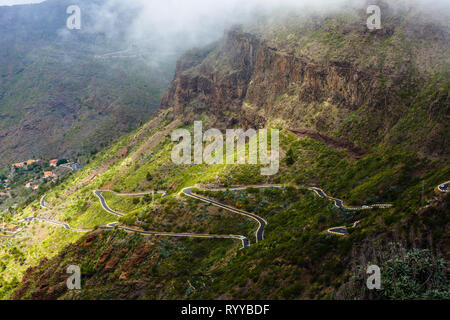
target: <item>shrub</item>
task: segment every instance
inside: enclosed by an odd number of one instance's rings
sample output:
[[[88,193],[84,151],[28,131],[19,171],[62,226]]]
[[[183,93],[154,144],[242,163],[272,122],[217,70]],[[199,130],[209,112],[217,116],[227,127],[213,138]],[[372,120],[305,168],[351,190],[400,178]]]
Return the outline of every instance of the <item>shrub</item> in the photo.
[[[444,259],[436,259],[428,249],[412,249],[403,256],[400,255],[385,262],[381,268],[381,274],[382,286],[381,291],[384,296],[391,299],[450,299],[450,285],[448,281],[447,270]]]

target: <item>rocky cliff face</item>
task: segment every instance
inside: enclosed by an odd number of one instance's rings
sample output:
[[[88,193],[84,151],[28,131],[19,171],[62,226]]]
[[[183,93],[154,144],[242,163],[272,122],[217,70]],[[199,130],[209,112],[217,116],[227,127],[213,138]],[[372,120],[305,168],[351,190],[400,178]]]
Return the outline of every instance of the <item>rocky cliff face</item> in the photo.
[[[268,123],[279,124],[286,128],[297,130],[311,130],[340,139],[350,140],[363,147],[369,147],[381,142],[402,143],[425,154],[439,156],[448,154],[448,141],[435,133],[447,129],[442,123],[442,113],[448,113],[448,86],[440,89],[436,83],[430,84],[430,78],[418,67],[420,56],[426,52],[426,46],[417,48],[405,60],[406,50],[402,41],[413,41],[406,38],[407,34],[394,26],[373,32],[361,29],[342,31],[344,35],[335,33],[323,22],[314,28],[312,39],[300,41],[294,46],[285,46],[284,42],[262,33],[245,32],[240,26],[230,30],[219,44],[200,50],[188,52],[179,60],[174,81],[161,104],[161,108],[174,107],[175,112],[187,122],[200,119],[201,115],[207,115],[212,125],[219,127],[229,127],[239,123],[247,127],[262,127]],[[335,58],[315,56],[309,52],[302,54],[302,46],[324,45],[324,39],[330,42],[329,47],[334,45],[334,38],[341,39],[341,49],[333,47]],[[403,128],[418,122],[423,122],[425,117],[430,120],[423,126],[424,142],[416,146],[414,137],[407,134]],[[439,28],[438,37],[430,36],[426,40],[442,47],[448,47],[448,38]],[[372,42],[373,50],[379,52],[376,57],[369,56],[370,52],[359,52],[356,43],[366,41]],[[418,41],[423,32],[410,35]],[[432,101],[434,111],[425,105]],[[404,49],[395,56],[396,47]],[[363,64],[364,56],[371,62]],[[427,93],[421,92],[422,87],[427,87]],[[351,48],[354,56],[346,53]],[[442,79],[448,79],[446,72]],[[431,30],[426,25],[423,30]],[[419,106],[417,100],[423,100]]]
[[[256,54],[260,45],[259,39],[255,36],[236,29],[230,31],[223,42],[216,46],[212,46],[201,50],[192,50],[184,55],[177,64],[175,78],[162,102],[161,107],[173,107],[176,113],[185,115],[187,121],[197,119],[198,114],[205,113],[214,116],[215,121],[220,121],[230,124],[238,121],[237,116],[226,118],[225,114],[229,112],[239,113],[243,102],[247,95],[247,89],[254,73],[257,58]]]

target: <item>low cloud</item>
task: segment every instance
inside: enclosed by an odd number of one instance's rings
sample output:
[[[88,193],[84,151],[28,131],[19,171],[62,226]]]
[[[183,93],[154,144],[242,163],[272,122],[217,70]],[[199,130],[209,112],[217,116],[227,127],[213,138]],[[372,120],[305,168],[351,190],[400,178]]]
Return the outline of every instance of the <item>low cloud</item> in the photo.
[[[122,18],[116,13],[124,10],[133,11],[132,21],[126,31],[128,39],[132,42],[138,42],[144,40],[149,40],[159,43],[168,48],[177,46],[182,42],[189,46],[203,45],[219,38],[225,30],[234,24],[243,24],[255,22],[257,18],[266,15],[271,15],[277,12],[289,12],[293,10],[300,12],[314,11],[324,13],[344,8],[362,8],[366,5],[379,2],[376,0],[372,1],[362,0],[247,0],[228,0],[224,1],[210,0],[137,0],[125,2],[121,0],[108,0],[104,5],[94,7],[97,12],[96,21],[97,30],[102,28],[112,30],[117,20]],[[404,0],[388,1],[390,6],[406,6],[414,4],[422,6],[423,10],[430,10],[429,1],[421,0],[412,1]],[[437,11],[443,11],[443,8],[449,9],[449,1],[445,0],[433,1],[433,8]]]

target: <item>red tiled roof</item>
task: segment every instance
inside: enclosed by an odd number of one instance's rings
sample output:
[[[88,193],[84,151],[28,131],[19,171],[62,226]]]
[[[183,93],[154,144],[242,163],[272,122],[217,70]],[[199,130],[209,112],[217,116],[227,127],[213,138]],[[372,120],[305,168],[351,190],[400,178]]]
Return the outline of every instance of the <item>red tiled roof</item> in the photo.
[[[25,166],[25,162],[20,162],[18,163],[14,163],[13,166],[16,167],[21,167]]]
[[[44,177],[48,177],[53,176],[53,172],[51,171],[45,171],[44,173]]]

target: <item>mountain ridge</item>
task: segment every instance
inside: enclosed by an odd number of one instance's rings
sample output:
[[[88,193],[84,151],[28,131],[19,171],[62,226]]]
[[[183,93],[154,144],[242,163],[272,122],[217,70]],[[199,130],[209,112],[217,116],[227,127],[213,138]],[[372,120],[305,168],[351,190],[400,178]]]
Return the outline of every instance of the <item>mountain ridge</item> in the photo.
[[[190,121],[198,114],[207,114],[212,118],[212,122],[224,127],[240,123],[247,127],[258,128],[270,122],[277,122],[286,128],[305,130],[314,130],[333,137],[347,138],[362,148],[371,148],[380,143],[395,144],[401,141],[403,145],[426,156],[444,158],[449,156],[448,128],[445,124],[448,120],[448,69],[445,64],[448,59],[448,27],[426,23],[414,26],[410,16],[398,27],[398,17],[391,17],[383,21],[383,29],[372,31],[354,25],[365,16],[360,14],[350,18],[341,16],[320,18],[313,22],[306,20],[293,25],[287,23],[294,19],[295,15],[282,24],[269,25],[264,32],[246,31],[241,26],[230,30],[216,47],[202,49],[195,53],[189,52],[183,56],[177,66],[175,78],[159,108],[173,107],[175,111]],[[413,122],[420,122],[422,126],[420,144],[414,137],[416,130],[408,132],[408,126],[416,128]],[[380,57],[375,57],[371,54],[383,49],[385,53]],[[336,57],[323,60],[327,51]],[[427,65],[421,62],[428,58],[435,62]],[[321,29],[314,28],[316,22],[326,26]],[[435,49],[435,53],[429,54],[428,45]],[[322,46],[321,51],[306,48]],[[424,45],[423,37],[433,44]],[[412,49],[410,43],[417,43],[418,47]],[[411,32],[410,27],[422,32]],[[360,63],[366,59],[366,67]],[[299,33],[296,28],[306,32]]]
[[[91,153],[105,146],[150,119],[156,110],[171,77],[177,53],[168,54],[162,61],[155,48],[148,44],[133,47],[121,32],[130,21],[129,12],[120,11],[120,24],[110,26],[118,28],[114,35],[109,34],[107,29],[96,30],[95,8],[107,1],[65,1],[48,1],[38,4],[7,7],[0,7],[0,107],[0,168],[27,158],[79,158],[80,162],[86,161]],[[70,30],[66,28],[67,6],[77,4],[83,9],[83,26],[81,30]],[[98,55],[119,50],[125,45],[132,47],[135,52],[135,56],[100,59]]]

